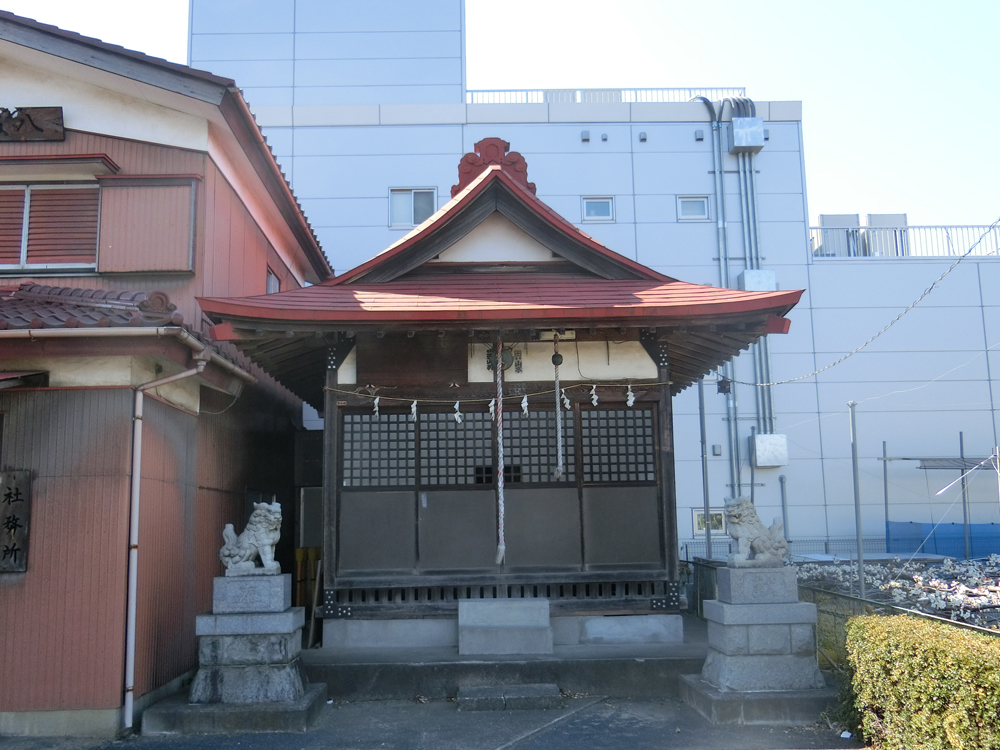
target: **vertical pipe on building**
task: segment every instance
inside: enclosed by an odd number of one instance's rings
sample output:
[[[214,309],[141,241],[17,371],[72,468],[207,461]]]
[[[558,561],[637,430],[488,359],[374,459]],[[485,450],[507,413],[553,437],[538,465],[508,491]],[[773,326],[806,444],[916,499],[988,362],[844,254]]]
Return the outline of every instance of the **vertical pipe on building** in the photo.
[[[707,437],[704,383],[704,378],[700,378],[698,384],[699,409],[700,421],[701,453],[703,486],[704,515],[706,540],[706,550],[705,555],[707,559],[712,559],[711,521]]]
[[[176,374],[138,386],[135,391],[133,418],[132,452],[131,461],[128,560],[127,606],[123,722],[125,730],[133,727],[136,637],[137,577],[142,450],[144,392],[203,372],[206,362],[198,361],[197,366]]]
[[[859,466],[857,440],[856,417],[855,408],[857,402],[849,401],[852,458],[855,509],[856,521],[856,539],[858,559],[859,590],[861,599],[865,598],[864,561],[860,495]]]
[[[966,477],[967,472],[965,464],[964,443],[964,433],[960,432],[959,436],[960,440],[960,456],[962,460],[961,477],[961,486],[963,509],[963,517],[965,556],[966,560],[971,559],[971,545],[969,515],[968,499]]]
[[[748,456],[750,472],[750,496],[751,504],[755,504],[755,470],[756,448],[755,444],[756,430],[756,426],[751,426],[751,433],[748,445]]]
[[[888,473],[887,468],[888,464],[887,447],[887,442],[883,440],[883,478],[884,500],[885,530],[885,543],[886,553],[890,553],[889,499],[888,480]]]
[[[789,534],[789,530],[787,507],[787,479],[785,475],[779,475],[779,479],[782,511],[783,533],[786,541],[790,541]]]

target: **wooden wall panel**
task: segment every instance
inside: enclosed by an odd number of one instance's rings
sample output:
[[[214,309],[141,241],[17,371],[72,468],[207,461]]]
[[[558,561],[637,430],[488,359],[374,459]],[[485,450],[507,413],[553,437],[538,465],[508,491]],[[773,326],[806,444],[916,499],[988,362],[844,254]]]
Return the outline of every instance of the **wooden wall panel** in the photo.
[[[192,239],[192,199],[198,186],[194,183],[187,185],[132,185],[126,186],[104,185],[101,192],[100,246],[98,257],[98,272],[192,271],[193,254]]]
[[[124,636],[127,559],[129,467],[132,393],[130,389],[57,389],[0,392],[0,412],[4,413],[3,452],[0,461],[6,468],[31,470],[34,475],[30,557],[26,574],[5,576],[0,591],[0,674],[0,708],[5,711],[114,708],[121,705],[124,664]]]

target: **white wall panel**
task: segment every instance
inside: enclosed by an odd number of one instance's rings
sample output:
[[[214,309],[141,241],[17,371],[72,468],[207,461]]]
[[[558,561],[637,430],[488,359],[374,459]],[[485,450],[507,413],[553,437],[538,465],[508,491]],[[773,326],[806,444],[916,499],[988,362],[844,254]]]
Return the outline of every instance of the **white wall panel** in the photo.
[[[265,33],[247,34],[220,33],[216,34],[192,34],[190,54],[193,68],[213,69],[213,61],[224,60],[289,60],[293,58],[294,35],[290,33]]]
[[[379,198],[302,199],[301,204],[314,227],[354,227],[363,226],[388,227],[388,195]]]
[[[462,86],[456,83],[452,85],[416,85],[398,86],[394,85],[342,86],[300,86],[295,91],[295,106],[305,106],[357,105],[374,104],[437,104],[461,102],[463,97]],[[331,83],[337,80],[332,78]]]
[[[759,221],[759,245],[763,267],[792,264],[802,267],[807,260],[809,252],[803,223],[795,221]]]
[[[355,267],[375,256],[400,238],[405,233],[398,231],[391,231],[385,227],[317,227],[315,231],[327,255],[338,274]]]
[[[293,90],[289,87],[267,87],[241,86],[242,93],[252,111],[257,107],[291,107],[293,98]]]
[[[975,308],[922,308],[918,306],[905,315],[888,331],[868,346],[868,351],[919,351],[924,349],[975,353],[982,349],[982,329]],[[854,349],[885,326],[902,309],[870,308],[815,309],[814,316],[817,350],[823,352],[846,352]],[[956,354],[955,365],[965,361],[961,354]]]
[[[709,265],[717,253],[715,246],[717,232],[714,224],[705,222],[693,223],[640,223],[636,225],[639,262],[652,266],[664,266]]]
[[[291,156],[293,152],[293,130],[289,127],[268,127],[262,129],[264,135],[269,145],[280,163],[283,157]],[[288,160],[290,168],[292,162]]]
[[[652,153],[682,153],[687,152],[704,154],[711,165],[713,147],[711,126],[700,122],[669,124],[660,124],[652,122],[634,122],[632,126],[635,153],[641,158]],[[696,141],[695,134],[699,129],[704,135],[704,140]],[[640,132],[645,132],[647,137],[645,142],[638,141]]]
[[[629,126],[616,124],[579,124],[533,123],[517,124],[495,123],[478,123],[465,128],[465,147],[471,151],[474,144],[485,137],[500,137],[509,142],[512,150],[522,153],[529,161],[529,175],[531,163],[529,156],[541,153],[558,154],[630,153]],[[581,132],[588,129],[590,136],[590,142],[581,141]],[[601,133],[608,134],[608,141],[601,141]]]
[[[815,261],[810,268],[814,302],[819,307],[853,306],[862,300],[867,306],[903,309],[919,296],[954,260],[933,262],[903,259],[867,259],[859,261]],[[980,300],[979,283],[974,265],[963,265],[955,269],[930,295],[920,302],[920,308],[946,306],[978,305]]]
[[[414,33],[410,31],[374,33],[366,32],[317,33],[306,32],[298,33],[296,41],[296,57],[300,60],[320,60],[351,59],[358,60],[388,58],[461,58],[461,31],[449,31]]]
[[[194,0],[191,7],[191,28],[194,34],[207,33],[239,33],[243,32],[270,33],[290,32],[294,31],[293,10],[295,6],[295,0]]]
[[[765,149],[758,154],[755,160],[755,165],[759,172],[757,176],[758,193],[795,193],[801,195],[802,189],[800,154],[796,152],[769,151]]]
[[[539,185],[544,185],[544,192],[552,194],[576,195],[612,195],[631,192],[630,161],[628,154],[593,153],[585,156],[570,156],[554,154],[533,154],[528,162],[529,180]]]
[[[321,127],[299,128],[295,131],[295,152],[297,156],[336,155],[355,156],[380,155],[394,155],[405,157],[416,154],[441,154],[454,161],[456,180],[458,162],[462,155],[460,126],[412,126],[387,128],[371,127]]]
[[[710,172],[712,165],[710,154],[675,153],[671,154],[649,154],[647,159],[635,160],[635,190],[637,194],[653,194],[710,195],[714,194],[714,180]]]
[[[433,3],[417,2],[410,0],[366,0],[362,4],[352,0],[296,0],[295,5],[297,28],[318,32],[329,32],[440,31],[445,30],[456,31],[461,29],[461,0],[437,0]]]
[[[799,132],[798,123],[788,122],[765,122],[764,127],[768,132],[768,139],[765,144],[764,151],[799,151]]]
[[[594,223],[580,225],[581,230],[612,250],[630,259],[635,260],[634,225],[627,223]]]
[[[800,222],[801,241],[805,243],[805,232],[802,226],[805,221],[804,208],[801,194],[783,194],[766,193],[758,195],[758,212],[760,221]]]
[[[450,188],[457,180],[457,167],[434,156],[415,155],[405,159],[392,156],[315,156],[295,157],[294,166],[296,175],[295,190],[299,198],[367,198],[387,196],[390,188],[438,188],[440,206],[440,196],[450,196]]]
[[[288,60],[216,60],[208,63],[209,69],[217,75],[232,78],[241,87],[255,88],[264,87],[291,87],[293,81],[292,72],[292,62]]]
[[[396,86],[461,84],[461,63],[459,58],[410,59],[323,60],[296,60],[295,65],[295,81],[297,86],[307,87],[316,86]]]

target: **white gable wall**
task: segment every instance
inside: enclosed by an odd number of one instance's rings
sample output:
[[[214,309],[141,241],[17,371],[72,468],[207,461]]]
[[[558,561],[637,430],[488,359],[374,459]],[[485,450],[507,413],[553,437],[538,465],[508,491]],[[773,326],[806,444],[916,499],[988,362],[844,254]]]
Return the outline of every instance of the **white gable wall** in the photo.
[[[499,212],[495,212],[465,236],[441,253],[435,260],[439,262],[481,263],[490,262],[544,262],[558,260],[551,251],[512,223]]]

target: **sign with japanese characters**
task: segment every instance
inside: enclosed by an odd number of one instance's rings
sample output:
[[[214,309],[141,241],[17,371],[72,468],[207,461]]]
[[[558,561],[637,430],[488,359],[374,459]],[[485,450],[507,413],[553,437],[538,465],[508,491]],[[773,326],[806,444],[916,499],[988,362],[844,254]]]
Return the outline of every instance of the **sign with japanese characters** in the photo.
[[[31,504],[30,487],[30,473],[26,471],[0,472],[0,573],[27,572],[27,563]]]
[[[0,107],[0,142],[43,141],[64,141],[65,136],[62,107],[28,107],[10,108]]]

